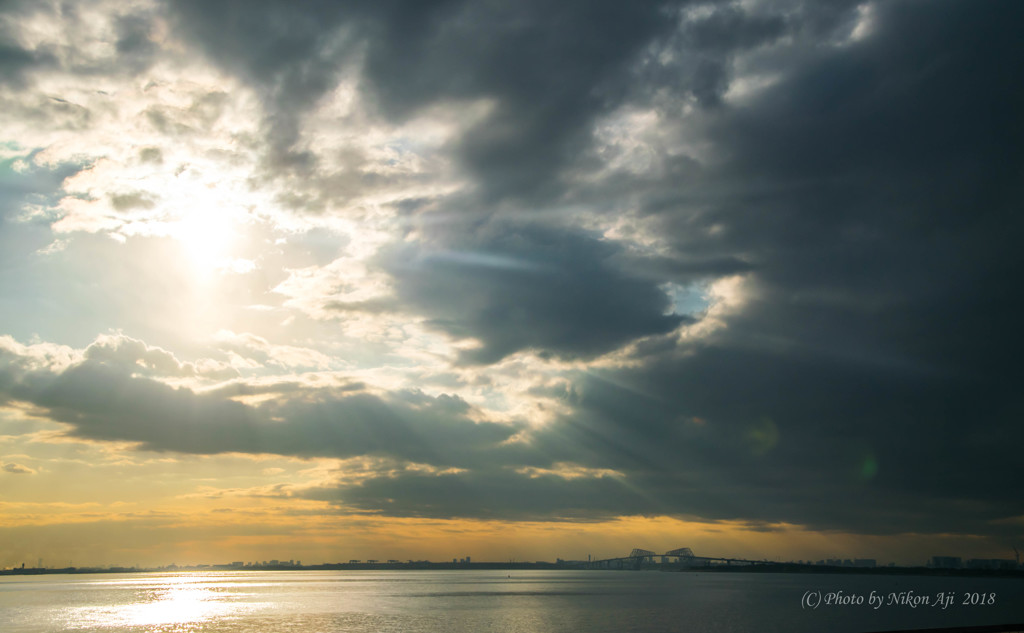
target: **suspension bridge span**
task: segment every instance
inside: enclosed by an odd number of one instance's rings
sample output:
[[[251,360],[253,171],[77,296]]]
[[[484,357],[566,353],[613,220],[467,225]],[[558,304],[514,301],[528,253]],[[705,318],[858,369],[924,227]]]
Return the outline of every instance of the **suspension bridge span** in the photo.
[[[591,569],[635,569],[658,568],[683,568],[706,567],[714,565],[753,565],[766,564],[771,561],[702,556],[696,556],[690,547],[682,547],[659,554],[653,551],[639,548],[635,548],[626,556],[588,561],[585,567]]]

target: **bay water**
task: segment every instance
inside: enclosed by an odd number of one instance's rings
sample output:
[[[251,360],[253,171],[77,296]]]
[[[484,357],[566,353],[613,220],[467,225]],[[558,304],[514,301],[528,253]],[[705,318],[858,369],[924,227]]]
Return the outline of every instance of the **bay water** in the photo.
[[[387,632],[416,633],[693,632],[697,633],[830,632],[843,633],[1024,622],[1024,580],[1017,578],[976,578],[917,576],[629,571],[470,570],[408,571],[240,571],[0,576],[0,631],[15,633],[68,631],[114,633],[252,633],[372,633]]]

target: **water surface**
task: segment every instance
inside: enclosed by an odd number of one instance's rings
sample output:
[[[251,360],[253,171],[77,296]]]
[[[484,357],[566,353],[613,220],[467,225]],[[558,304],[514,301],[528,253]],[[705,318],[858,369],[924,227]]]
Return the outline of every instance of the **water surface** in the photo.
[[[190,633],[207,632],[424,633],[685,632],[734,633],[757,632],[818,633],[824,631],[848,633],[897,629],[1024,622],[1024,581],[1017,579],[947,578],[906,576],[588,571],[258,571],[20,576],[0,577],[0,630],[16,633],[63,631]],[[882,596],[955,594],[956,599],[945,608],[892,603],[876,609],[866,603],[871,591]],[[865,604],[819,605],[816,609],[804,603],[809,591],[865,597]],[[962,605],[974,595],[994,595],[994,604]]]

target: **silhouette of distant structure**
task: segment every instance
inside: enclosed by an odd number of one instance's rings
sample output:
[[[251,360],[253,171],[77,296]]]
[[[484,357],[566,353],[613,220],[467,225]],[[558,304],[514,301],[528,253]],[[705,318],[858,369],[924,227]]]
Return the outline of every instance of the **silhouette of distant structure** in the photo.
[[[928,563],[928,567],[940,569],[959,569],[963,566],[961,557],[943,556],[933,556]]]
[[[966,562],[966,569],[993,570],[1013,570],[1017,568],[1017,564],[1015,560],[1009,559],[971,559]]]

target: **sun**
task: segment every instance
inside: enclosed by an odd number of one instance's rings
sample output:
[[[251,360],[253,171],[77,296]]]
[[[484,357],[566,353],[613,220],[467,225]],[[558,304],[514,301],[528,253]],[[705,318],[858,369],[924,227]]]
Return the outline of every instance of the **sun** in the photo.
[[[210,166],[186,168],[173,182],[165,182],[160,189],[160,213],[166,236],[173,239],[180,262],[196,278],[212,278],[237,268],[240,251],[250,244],[246,237],[253,220],[252,211],[263,200],[257,201],[235,173],[220,170]]]
[[[228,210],[208,207],[186,210],[174,225],[171,234],[178,241],[186,259],[197,275],[206,276],[231,266],[235,249],[239,246],[241,235],[241,227]]]

